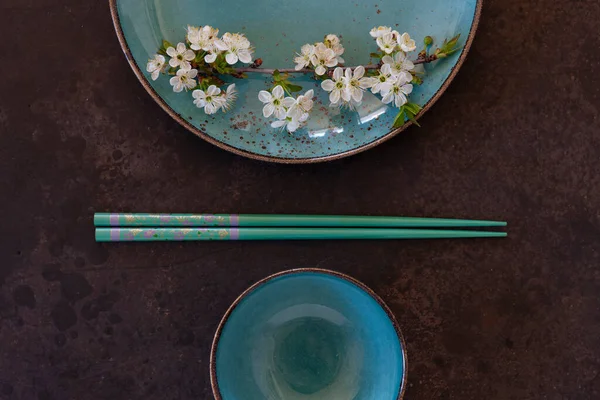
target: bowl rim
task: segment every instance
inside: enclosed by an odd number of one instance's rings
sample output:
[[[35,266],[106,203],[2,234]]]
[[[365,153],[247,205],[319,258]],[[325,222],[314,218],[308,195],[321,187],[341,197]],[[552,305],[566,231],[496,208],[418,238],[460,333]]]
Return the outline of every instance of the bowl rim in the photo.
[[[229,152],[256,160],[285,164],[306,164],[323,162],[335,160],[357,154],[372,148],[392,138],[409,127],[414,123],[409,121],[399,128],[391,130],[383,136],[371,142],[344,152],[324,156],[301,158],[286,158],[263,155],[240,149],[215,139],[190,123],[167,104],[151,85],[135,60],[129,48],[122,29],[117,8],[117,0],[109,0],[109,6],[112,19],[118,40],[129,64],[139,81],[156,103],[176,121],[195,135],[216,146]],[[476,6],[468,37],[458,59],[444,82],[436,92],[423,107],[416,117],[416,120],[420,119],[437,101],[446,90],[457,74],[465,60],[469,52],[479,24],[482,8],[483,0],[476,0]]]
[[[216,400],[224,400],[220,392],[216,372],[216,352],[222,331],[230,316],[234,310],[244,298],[253,292],[259,287],[272,280],[283,276],[309,272],[318,273],[325,275],[330,275],[347,281],[357,286],[374,299],[385,312],[392,324],[395,330],[401,346],[401,351],[403,359],[403,371],[397,400],[403,399],[406,388],[407,376],[407,363],[406,344],[402,332],[394,314],[380,296],[376,294],[373,290],[360,281],[346,274],[328,269],[314,268],[298,268],[282,271],[268,276],[256,282],[239,295],[229,307],[220,322],[215,333],[211,347],[209,369],[210,367],[210,379],[213,395]]]

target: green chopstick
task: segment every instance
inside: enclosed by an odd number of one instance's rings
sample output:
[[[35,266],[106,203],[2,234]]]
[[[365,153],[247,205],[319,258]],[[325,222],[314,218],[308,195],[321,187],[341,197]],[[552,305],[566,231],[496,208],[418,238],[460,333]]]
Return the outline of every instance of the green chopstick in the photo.
[[[303,228],[298,228],[96,228],[95,235],[97,242],[148,241],[192,241],[215,240],[319,240],[342,239],[427,239],[462,238],[506,237],[508,233],[502,232],[470,231],[452,230],[393,229],[363,228]]]
[[[248,227],[363,227],[382,228],[403,227],[407,228],[424,227],[496,227],[507,226],[506,222],[498,221],[446,219],[387,216],[352,216],[330,215],[283,215],[269,214],[265,215],[257,214],[169,214],[121,213],[95,213],[94,218],[94,225],[98,227]]]

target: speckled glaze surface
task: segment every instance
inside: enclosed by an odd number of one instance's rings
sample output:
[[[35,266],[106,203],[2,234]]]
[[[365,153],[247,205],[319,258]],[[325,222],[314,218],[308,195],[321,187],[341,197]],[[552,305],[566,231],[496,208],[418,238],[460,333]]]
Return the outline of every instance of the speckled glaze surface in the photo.
[[[288,68],[293,66],[293,57],[303,43],[320,41],[325,33],[340,34],[346,50],[344,57],[347,65],[368,64],[368,54],[377,48],[368,31],[375,25],[390,25],[401,31],[407,31],[421,44],[424,36],[430,35],[439,41],[460,33],[463,50],[445,60],[426,66],[425,83],[413,91],[411,100],[424,107],[423,114],[443,92],[454,76],[465,57],[475,33],[481,9],[481,0],[385,0],[358,2],[309,0],[292,4],[273,0],[263,0],[258,4],[254,2],[193,0],[160,1],[150,0],[110,0],[114,23],[124,51],[135,73],[153,98],[174,118],[197,135],[222,148],[250,157],[274,162],[297,163],[324,161],[350,155],[377,145],[405,129],[409,124],[395,130],[390,129],[398,109],[384,105],[376,96],[367,92],[356,112],[328,107],[327,95],[310,76],[299,75],[292,80],[307,90],[313,88],[318,99],[307,126],[292,135],[270,127],[269,121],[261,115],[262,104],[257,99],[258,92],[271,86],[269,75],[252,74],[249,79],[231,79],[238,87],[240,96],[231,112],[208,116],[194,106],[190,93],[174,93],[166,76],[152,82],[144,69],[147,60],[155,52],[163,38],[175,43],[185,38],[185,28],[188,24],[216,26],[222,31],[243,32],[256,47],[255,57],[263,58],[263,68]]]
[[[210,368],[213,393],[217,400],[274,400],[278,399],[297,400],[354,399],[359,400],[394,400],[403,398],[406,381],[406,358],[404,341],[398,324],[390,310],[372,290],[349,276],[333,271],[314,268],[288,270],[272,275],[256,283],[240,295],[224,316],[216,332],[211,352]]]

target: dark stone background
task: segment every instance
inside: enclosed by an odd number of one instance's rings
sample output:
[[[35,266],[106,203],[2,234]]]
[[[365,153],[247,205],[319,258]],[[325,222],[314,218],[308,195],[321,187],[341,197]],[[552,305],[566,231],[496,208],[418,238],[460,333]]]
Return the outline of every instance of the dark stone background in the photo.
[[[227,153],[199,139],[179,126],[153,102],[133,75],[119,47],[105,1],[3,0],[0,49],[3,58],[0,85],[0,170],[2,222],[0,232],[0,399],[211,399],[208,375],[209,348],[218,320],[240,292],[263,276],[292,267],[320,267],[338,270],[364,281],[384,298],[396,314],[407,340],[409,359],[407,399],[598,399],[600,395],[600,146],[599,117],[600,97],[600,5],[597,1],[485,0],[481,26],[468,60],[445,95],[422,120],[423,129],[412,128],[382,146],[350,158],[320,165],[284,166],[253,161]],[[96,244],[93,239],[92,212],[105,210],[376,214],[503,219],[510,221],[510,238],[503,240],[411,241],[397,242]]]

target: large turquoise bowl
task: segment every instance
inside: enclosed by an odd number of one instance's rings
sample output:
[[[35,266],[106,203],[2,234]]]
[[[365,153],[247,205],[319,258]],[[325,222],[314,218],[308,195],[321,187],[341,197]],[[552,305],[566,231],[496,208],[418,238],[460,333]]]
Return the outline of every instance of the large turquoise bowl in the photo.
[[[145,70],[147,59],[156,52],[163,38],[175,43],[184,40],[186,25],[209,25],[219,28],[221,32],[244,32],[256,48],[255,57],[261,57],[265,68],[289,68],[294,66],[293,57],[304,43],[322,41],[325,34],[334,33],[342,36],[346,65],[369,64],[369,53],[378,49],[368,30],[375,26],[388,25],[402,32],[409,32],[419,45],[428,34],[438,41],[460,34],[462,50],[450,57],[426,66],[425,82],[413,92],[411,99],[423,107],[422,116],[440,96],[454,77],[467,54],[478,24],[482,0],[375,0],[359,1],[337,0],[304,0],[300,1],[264,0],[249,1],[231,0],[110,0],[111,11],[120,43],[131,66],[144,87],[160,106],[181,124],[202,138],[222,148],[251,158],[284,163],[304,163],[331,160],[366,150],[396,135],[407,127],[408,123],[398,129],[390,129],[398,109],[384,105],[375,95],[367,93],[358,111],[338,111],[328,107],[327,95],[308,75],[300,75],[293,80],[305,89],[314,88],[318,101],[307,125],[292,135],[271,127],[261,112],[262,105],[257,98],[258,91],[270,87],[271,79],[268,75],[254,74],[248,79],[234,80],[241,95],[231,112],[208,116],[193,105],[191,93],[174,93],[166,75],[153,82]]]
[[[216,333],[211,354],[211,381],[215,398],[219,400],[395,400],[402,398],[406,383],[406,364],[405,347],[399,327],[391,312],[379,297],[363,284],[345,275],[332,271],[316,269],[299,269],[284,272],[271,276],[255,284],[240,296],[226,313]]]

